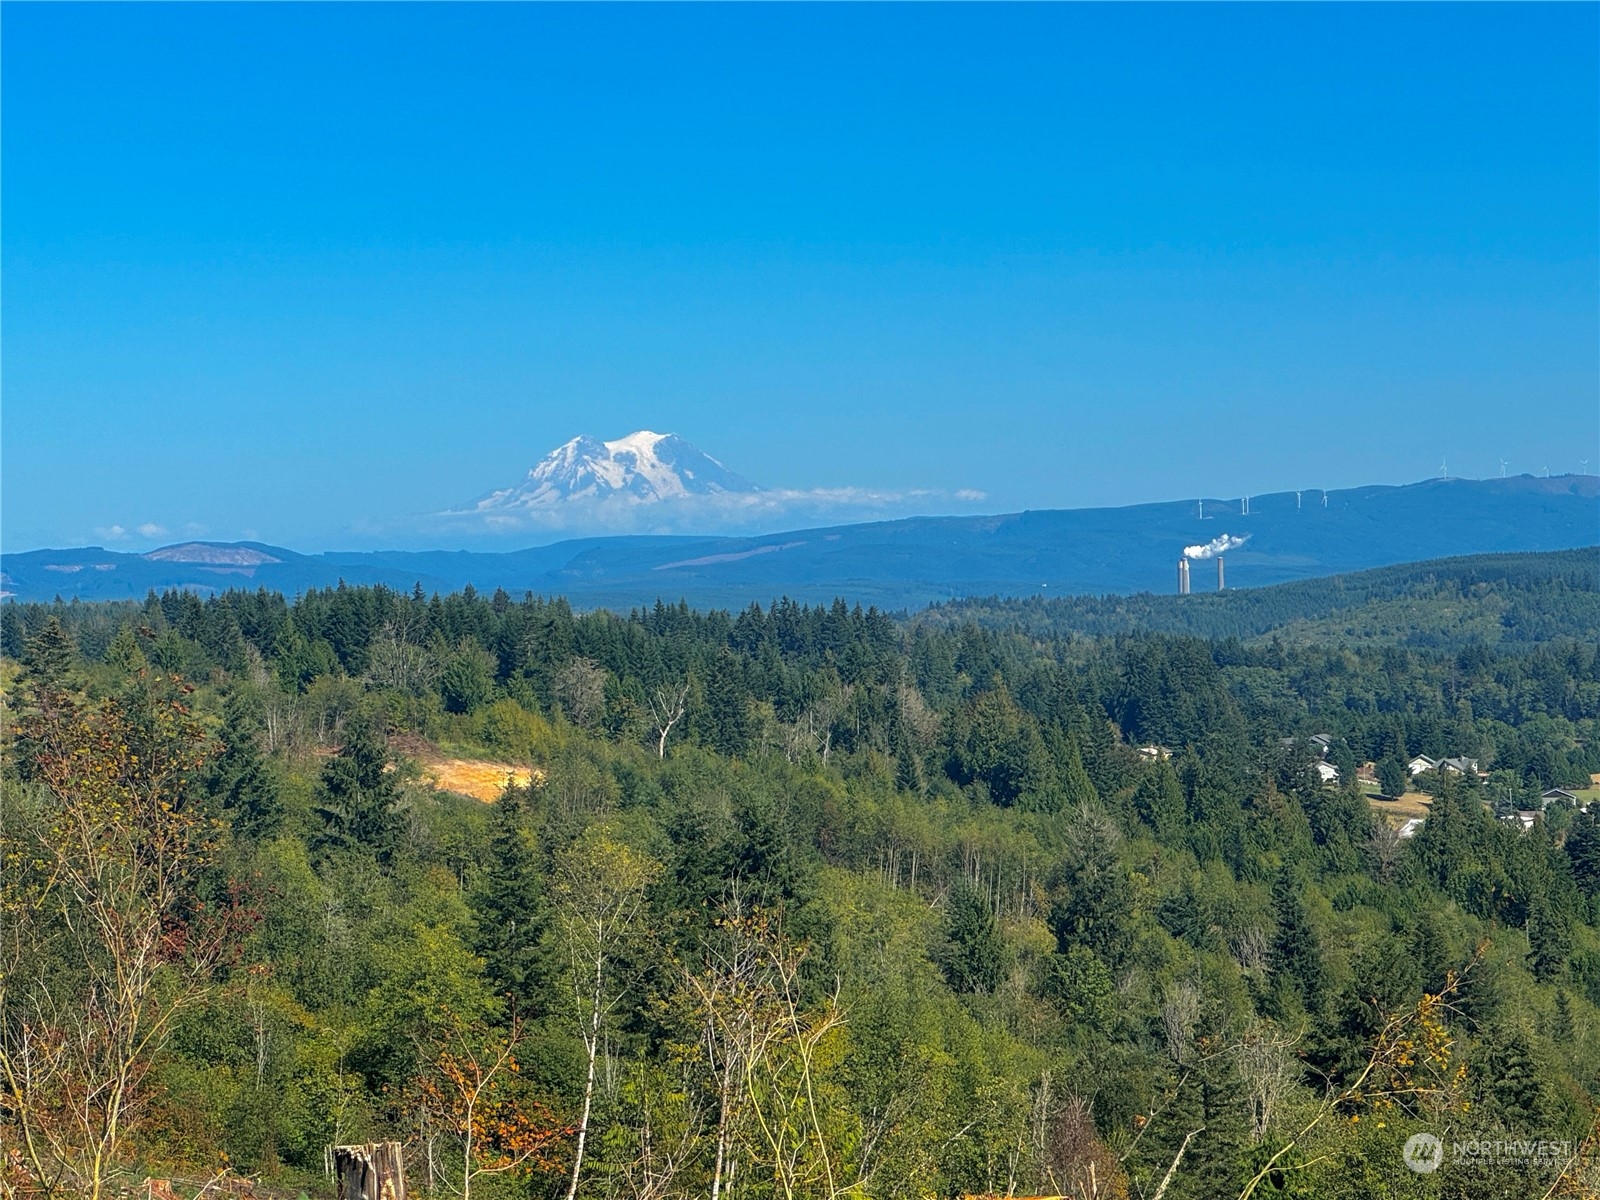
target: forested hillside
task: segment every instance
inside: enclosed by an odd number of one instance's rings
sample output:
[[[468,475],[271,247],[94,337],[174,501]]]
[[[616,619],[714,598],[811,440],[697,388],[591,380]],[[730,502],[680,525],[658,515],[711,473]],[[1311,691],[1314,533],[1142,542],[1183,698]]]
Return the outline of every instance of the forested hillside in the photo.
[[[1243,590],[1177,595],[1075,596],[1050,598],[961,600],[930,607],[917,621],[946,627],[971,622],[1048,637],[1076,635],[1103,637],[1136,632],[1174,633],[1209,638],[1276,639],[1303,644],[1393,644],[1458,650],[1475,642],[1508,647],[1542,645],[1561,637],[1600,642],[1600,546],[1562,552],[1462,556]]]
[[[1288,632],[1353,608],[1297,602],[1223,626],[1157,630],[1159,609],[949,607],[908,622],[843,603],[704,613],[666,604],[625,617],[529,598],[339,587],[286,601],[275,593],[168,594],[135,604],[6,605],[1,1104],[7,1187],[52,1196],[113,1195],[150,1175],[197,1181],[242,1173],[285,1195],[326,1195],[324,1147],[384,1137],[404,1141],[412,1192],[422,1195],[637,1197],[889,1197],[1050,1194],[1077,1197],[1512,1197],[1595,1194],[1594,1118],[1600,1091],[1600,822],[1558,800],[1528,829],[1501,816],[1600,773],[1600,660],[1584,561],[1553,559],[1503,590],[1492,563],[1370,585],[1360,602],[1480,606],[1514,634],[1413,645],[1370,629],[1342,644]],[[1477,758],[1482,772],[1424,777],[1432,801],[1420,833],[1402,839],[1355,784],[1360,762],[1391,775],[1416,754]],[[427,787],[414,762],[423,746],[533,769],[531,783],[486,804]],[[1523,1139],[1546,1149],[1408,1170],[1401,1149],[1419,1131],[1451,1141]],[[1310,735],[1322,733],[1341,783],[1320,783]],[[1234,597],[1188,597],[1186,622]]]

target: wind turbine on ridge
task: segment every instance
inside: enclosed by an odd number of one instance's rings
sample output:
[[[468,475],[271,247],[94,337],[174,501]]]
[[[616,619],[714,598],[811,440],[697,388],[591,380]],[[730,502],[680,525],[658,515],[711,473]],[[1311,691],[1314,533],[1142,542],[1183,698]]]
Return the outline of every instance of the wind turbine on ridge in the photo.
[[[1503,458],[1499,459],[1500,465],[1500,478],[1506,478],[1506,469],[1508,465],[1508,461]]]

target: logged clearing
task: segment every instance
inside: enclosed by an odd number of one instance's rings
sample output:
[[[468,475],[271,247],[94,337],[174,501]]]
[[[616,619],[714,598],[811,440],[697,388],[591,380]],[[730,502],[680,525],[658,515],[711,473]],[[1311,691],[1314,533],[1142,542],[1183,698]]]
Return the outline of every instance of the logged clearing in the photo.
[[[1416,817],[1425,818],[1428,814],[1431,798],[1424,793],[1412,791],[1408,791],[1396,799],[1380,799],[1375,796],[1369,796],[1369,803],[1373,810],[1394,818],[1399,821]]]
[[[423,773],[436,789],[464,795],[485,802],[496,801],[503,794],[509,781],[520,787],[526,787],[534,778],[543,779],[543,773],[527,768],[488,761],[440,757],[436,759],[421,761]]]

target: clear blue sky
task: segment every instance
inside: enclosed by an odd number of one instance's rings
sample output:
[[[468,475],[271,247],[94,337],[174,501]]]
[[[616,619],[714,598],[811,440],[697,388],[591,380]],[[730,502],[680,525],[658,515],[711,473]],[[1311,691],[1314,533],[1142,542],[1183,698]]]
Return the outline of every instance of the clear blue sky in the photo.
[[[1593,5],[977,6],[11,5],[3,20],[3,528],[7,549],[94,542],[112,525],[229,538],[250,534],[305,549],[359,544],[358,525],[441,508],[518,478],[538,456],[573,434],[671,429],[769,487],[981,488],[992,511],[1416,480],[1449,458],[1451,474],[1600,469],[1600,118],[1600,9]]]

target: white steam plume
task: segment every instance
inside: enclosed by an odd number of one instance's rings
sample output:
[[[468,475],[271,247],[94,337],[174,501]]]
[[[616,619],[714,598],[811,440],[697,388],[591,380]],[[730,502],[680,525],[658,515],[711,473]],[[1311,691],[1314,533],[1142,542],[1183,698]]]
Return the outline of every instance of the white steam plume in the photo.
[[[1228,534],[1224,534],[1206,544],[1186,546],[1184,550],[1184,556],[1189,559],[1208,559],[1241,546],[1250,538],[1248,534],[1241,537],[1234,537]]]

